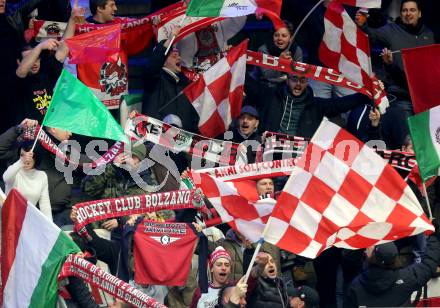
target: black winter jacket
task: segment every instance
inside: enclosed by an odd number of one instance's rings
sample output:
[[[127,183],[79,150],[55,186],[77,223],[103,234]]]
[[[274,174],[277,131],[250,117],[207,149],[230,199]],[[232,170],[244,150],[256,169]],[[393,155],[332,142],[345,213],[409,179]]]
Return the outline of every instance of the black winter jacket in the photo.
[[[282,308],[291,307],[288,300],[287,291],[283,281],[279,278],[275,278],[275,279],[259,277],[256,284],[255,288],[251,294],[250,297],[249,307],[258,308],[264,308],[268,307],[275,308]]]
[[[299,125],[296,135],[307,138],[311,138],[319,126],[324,116],[331,117],[350,110],[358,106],[372,103],[368,97],[358,93],[339,98],[331,99],[326,99],[314,97],[312,88],[308,87],[305,107],[299,119]],[[264,131],[279,132],[281,122],[283,114],[286,97],[286,86],[284,83],[273,89],[266,86],[254,80],[248,75],[246,78],[245,88],[246,94],[251,97],[251,101],[255,102],[260,115],[260,131]]]
[[[410,306],[410,298],[412,293],[426,284],[428,280],[432,278],[437,269],[437,265],[440,259],[440,243],[436,236],[432,236],[428,239],[426,255],[421,263],[417,263],[401,269],[386,269],[376,266],[370,266],[361,274],[355,278],[349,288],[344,301],[344,307],[348,308],[361,306],[374,307],[393,307]]]
[[[164,42],[163,40],[154,49],[149,59],[144,78],[144,93],[142,109],[142,113],[148,116],[161,120],[168,114],[174,114],[180,117],[182,121],[183,129],[192,132],[197,132],[198,116],[196,111],[190,104],[183,94],[176,98],[176,96],[191,82],[182,74],[178,74],[178,81],[170,74],[162,68],[166,60]],[[172,101],[175,97],[176,99]]]

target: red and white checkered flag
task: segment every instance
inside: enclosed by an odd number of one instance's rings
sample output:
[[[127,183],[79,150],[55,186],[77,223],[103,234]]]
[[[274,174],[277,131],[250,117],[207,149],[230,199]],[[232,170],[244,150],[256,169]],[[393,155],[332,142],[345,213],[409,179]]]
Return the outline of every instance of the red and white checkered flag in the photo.
[[[325,119],[309,144],[304,155],[299,159],[279,198],[266,227],[264,237],[266,241],[275,244],[281,248],[306,257],[315,258],[324,250],[332,246],[351,249],[363,248],[435,229],[425,215],[416,197],[410,188],[394,169],[372,150],[343,129]]]
[[[360,30],[340,3],[333,1],[328,5],[324,18],[325,32],[319,50],[319,57],[322,62],[331,68],[337,69],[348,78],[362,85],[368,86],[370,82],[370,56],[368,36]]]
[[[276,201],[270,198],[260,200],[256,190],[256,186],[255,181],[250,180],[237,182],[223,182],[212,177],[206,174],[192,174],[191,176],[196,187],[200,188],[211,203],[219,215],[222,223],[227,223],[235,230],[239,232],[249,240],[255,242],[260,239],[266,223],[271,214]]]
[[[319,57],[322,62],[329,67],[340,71],[347,78],[365,87],[374,93],[374,100],[383,113],[388,104],[385,92],[378,89],[378,81],[372,74],[368,36],[360,30],[348,14],[342,5],[336,1],[332,1],[328,6],[324,18],[325,32],[319,50]]]
[[[196,110],[200,118],[198,126],[201,133],[208,137],[214,137],[224,132],[228,129],[232,119],[239,116],[241,108],[243,95],[246,65],[246,60],[247,40],[229,51],[227,56],[223,58],[202,75],[201,78],[191,84],[183,90],[183,92]]]

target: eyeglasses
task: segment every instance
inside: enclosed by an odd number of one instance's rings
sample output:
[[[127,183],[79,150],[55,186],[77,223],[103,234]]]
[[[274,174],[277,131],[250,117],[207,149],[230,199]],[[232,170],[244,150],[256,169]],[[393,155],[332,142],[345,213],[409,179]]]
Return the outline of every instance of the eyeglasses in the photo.
[[[290,75],[289,80],[295,83],[299,83],[304,84],[308,82],[306,81],[308,81],[306,77],[291,76]]]

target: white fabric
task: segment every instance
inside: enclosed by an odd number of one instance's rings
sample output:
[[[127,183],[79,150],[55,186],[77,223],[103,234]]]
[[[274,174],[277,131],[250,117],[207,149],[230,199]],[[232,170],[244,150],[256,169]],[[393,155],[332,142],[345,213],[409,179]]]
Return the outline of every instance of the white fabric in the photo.
[[[35,288],[41,275],[41,269],[48,257],[61,231],[60,229],[43,217],[41,213],[32,205],[28,202],[28,204],[20,235],[17,245],[15,258],[9,274],[4,290],[4,301],[5,307],[28,307]]]

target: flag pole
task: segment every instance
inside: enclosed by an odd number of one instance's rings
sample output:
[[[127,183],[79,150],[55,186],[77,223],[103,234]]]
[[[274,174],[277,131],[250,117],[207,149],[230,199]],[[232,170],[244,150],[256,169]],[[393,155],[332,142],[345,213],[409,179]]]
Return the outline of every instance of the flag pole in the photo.
[[[432,221],[433,218],[430,204],[427,192],[426,186],[424,181],[422,181],[422,185],[425,197],[425,199],[427,204],[429,219]]]
[[[371,78],[373,74],[372,67],[371,57],[370,50],[369,38],[367,34],[367,39],[369,55],[368,60],[368,74],[370,78]],[[357,130],[359,130],[360,125],[363,118],[367,110],[368,106],[366,105],[365,105],[362,113],[358,120],[357,125]],[[370,90],[372,94],[372,101],[374,107],[374,96],[372,87],[371,86]]]
[[[183,94],[183,91],[180,92],[172,99],[163,105],[157,112],[160,112],[168,106],[173,102],[179,97]]]
[[[315,4],[315,5],[307,14],[303,19],[295,30],[294,34],[292,36],[291,40],[288,45],[287,50],[289,50],[294,40],[294,39],[299,31],[299,30],[303,25],[308,18],[319,5],[324,2],[324,0],[320,0],[319,2]]]
[[[165,55],[167,55],[176,37],[176,35],[173,35],[173,36],[164,54]],[[179,24],[179,28],[182,27],[183,23],[186,18],[186,13],[181,20]]]
[[[40,136],[43,128],[43,126],[41,125],[37,135],[35,139],[31,149],[30,152],[33,152],[37,142],[38,142]]]
[[[245,275],[245,278],[244,283],[248,283],[247,282],[250,276],[253,265],[260,250],[264,241],[264,236],[262,236],[259,240],[249,265]]]

